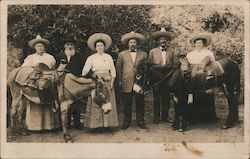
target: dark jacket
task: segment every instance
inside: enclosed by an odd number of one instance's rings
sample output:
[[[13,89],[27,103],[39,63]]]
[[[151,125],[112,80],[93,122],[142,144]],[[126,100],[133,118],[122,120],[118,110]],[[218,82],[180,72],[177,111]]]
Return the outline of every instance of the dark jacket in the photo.
[[[160,47],[155,47],[157,48],[154,48],[150,51],[148,59],[149,63],[160,65],[162,62],[162,56],[161,52]],[[169,48],[165,51],[167,52],[166,57],[166,64],[177,64],[178,62],[177,57],[176,57],[173,49]]]
[[[67,70],[73,74],[77,76],[80,76],[82,74],[82,70],[85,63],[87,57],[83,56],[81,53],[77,52],[76,52],[74,56],[71,57],[70,61],[67,60],[67,57],[64,52],[60,52],[62,53],[57,54],[55,58],[56,60],[56,69],[59,66],[61,59],[65,59],[68,63],[66,67]]]

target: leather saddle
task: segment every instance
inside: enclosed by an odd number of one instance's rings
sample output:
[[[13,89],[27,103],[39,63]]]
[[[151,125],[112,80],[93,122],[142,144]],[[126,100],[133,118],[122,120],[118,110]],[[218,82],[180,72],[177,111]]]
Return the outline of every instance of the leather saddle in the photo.
[[[19,84],[23,86],[28,86],[36,89],[41,88],[43,88],[38,86],[38,83],[36,83],[36,80],[40,78],[43,74],[43,72],[48,71],[50,70],[48,66],[47,65],[42,63],[39,63],[33,67],[21,67],[18,71],[16,75],[15,81]]]

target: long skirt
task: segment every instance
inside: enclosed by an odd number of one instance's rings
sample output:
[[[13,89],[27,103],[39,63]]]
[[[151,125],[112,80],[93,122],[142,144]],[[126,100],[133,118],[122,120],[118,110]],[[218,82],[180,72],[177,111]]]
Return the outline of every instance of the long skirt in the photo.
[[[110,86],[110,81],[106,83],[106,84],[109,90],[110,101],[112,106],[112,110],[107,114],[104,114],[102,110],[100,109],[98,109],[98,105],[94,102],[93,97],[93,96],[88,97],[88,101],[86,111],[85,126],[88,128],[108,127],[118,127],[119,125],[118,120],[118,116],[117,112],[115,96],[114,89],[114,87],[111,91]],[[110,74],[106,73],[101,73],[103,74],[97,74],[99,78],[100,77],[110,77]]]
[[[217,121],[216,111],[215,104],[215,99],[214,94],[209,95],[204,93],[205,94],[194,94],[193,112],[193,121],[196,122],[212,122]]]
[[[27,129],[30,130],[51,130],[57,128],[58,128],[61,126],[59,113],[58,112],[56,113],[53,112],[50,105],[44,105],[42,106],[38,104],[36,104],[26,100],[27,101],[26,114],[26,121],[25,121]]]

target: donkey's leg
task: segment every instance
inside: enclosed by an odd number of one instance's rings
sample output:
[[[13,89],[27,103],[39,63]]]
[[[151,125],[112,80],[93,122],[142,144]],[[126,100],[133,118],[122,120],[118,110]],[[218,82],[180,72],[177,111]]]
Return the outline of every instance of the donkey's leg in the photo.
[[[27,104],[27,100],[24,96],[20,101],[20,102],[17,113],[18,113],[18,121],[20,125],[19,124],[21,132],[19,132],[23,135],[28,135],[27,130],[25,119],[26,119],[26,112]]]
[[[229,107],[229,113],[226,121],[222,128],[226,129],[232,127],[238,119],[238,100],[237,96],[234,92],[235,90],[234,85],[231,81],[231,83],[228,83],[224,85],[225,93],[228,101]]]
[[[187,127],[187,95],[185,94],[181,94],[179,97],[178,108],[179,106],[179,114],[180,112],[179,119],[179,124],[178,131],[180,132],[184,132]]]
[[[72,142],[72,139],[69,133],[68,132],[68,113],[70,106],[73,103],[69,101],[64,101],[63,103],[62,101],[60,106],[61,112],[61,118],[63,131],[63,135],[65,142],[68,142],[70,139]]]
[[[178,108],[179,110],[178,102],[179,102],[176,96],[174,96],[174,105],[175,117],[174,121],[172,125],[173,130],[177,130],[178,129],[179,117],[180,114]]]
[[[19,107],[22,96],[21,94],[14,94],[17,96],[12,95],[14,96],[12,101],[10,113],[11,119],[11,127],[12,133],[16,133],[18,130],[16,129],[18,129],[20,124],[19,124],[18,120],[19,122],[18,117],[18,107]]]

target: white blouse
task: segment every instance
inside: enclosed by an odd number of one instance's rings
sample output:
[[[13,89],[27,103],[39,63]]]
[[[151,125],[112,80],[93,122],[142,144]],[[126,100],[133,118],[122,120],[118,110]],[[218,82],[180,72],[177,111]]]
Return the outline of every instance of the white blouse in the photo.
[[[25,59],[23,64],[21,65],[24,66],[34,66],[39,63],[43,63],[47,65],[48,65],[48,66],[50,69],[54,67],[56,62],[53,56],[47,53],[43,53],[42,55],[35,53],[34,54],[28,55]]]
[[[202,64],[203,59],[208,56],[210,56],[211,60],[211,61],[215,61],[215,58],[213,52],[212,52],[209,50],[205,48],[201,50],[200,51],[196,50],[189,52],[186,57],[187,57],[188,60],[190,64]]]
[[[82,75],[84,76],[85,75],[91,70],[96,73],[103,73],[110,72],[111,75],[114,79],[116,76],[116,72],[113,60],[111,56],[109,54],[105,53],[102,54],[96,53],[88,57],[82,71]]]

